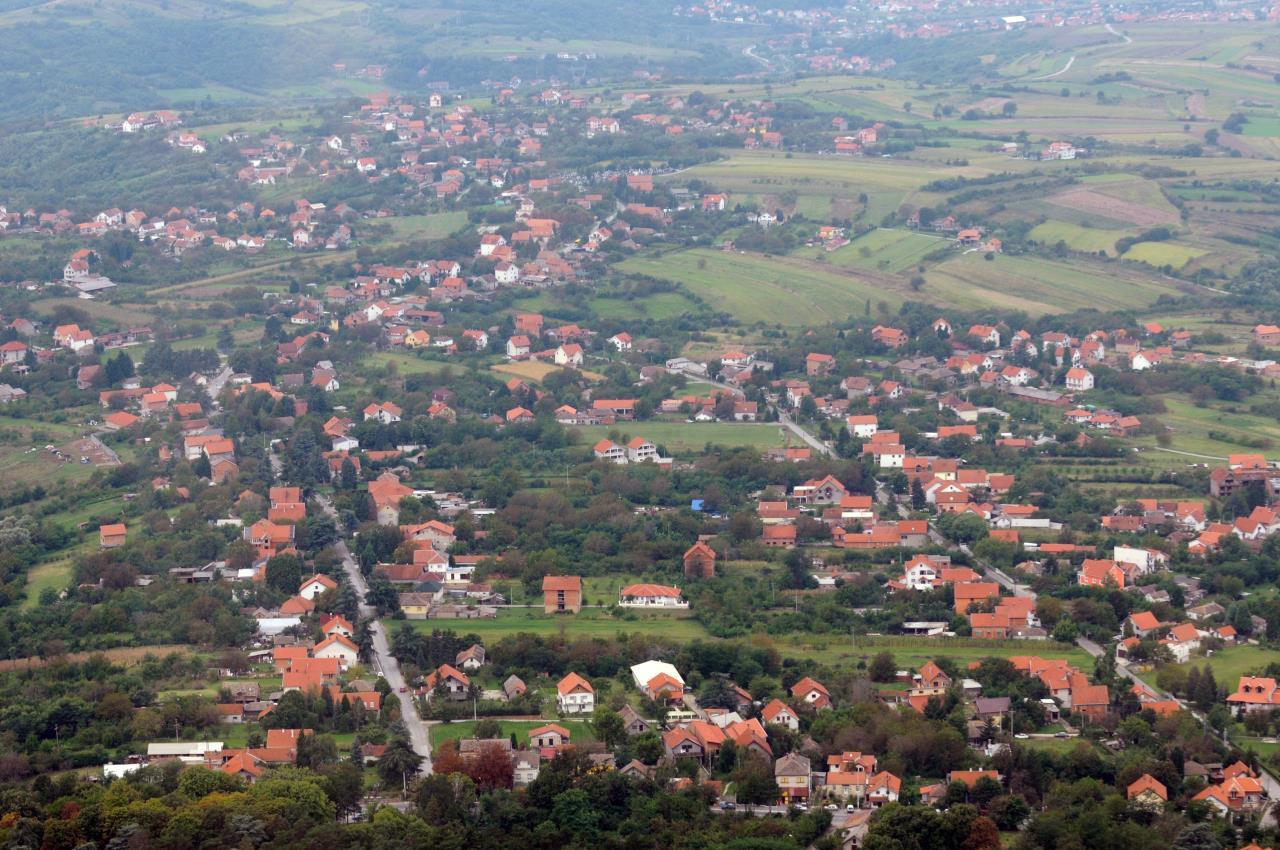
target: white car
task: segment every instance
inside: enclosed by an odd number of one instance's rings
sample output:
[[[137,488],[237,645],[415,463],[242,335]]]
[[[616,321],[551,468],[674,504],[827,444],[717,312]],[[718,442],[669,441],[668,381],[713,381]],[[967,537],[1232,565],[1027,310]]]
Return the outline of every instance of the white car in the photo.
[[[825,811],[838,811],[838,806],[832,802],[824,806]]]
[[[850,803],[846,805],[845,810],[850,813],[854,812],[857,810],[854,804]]]

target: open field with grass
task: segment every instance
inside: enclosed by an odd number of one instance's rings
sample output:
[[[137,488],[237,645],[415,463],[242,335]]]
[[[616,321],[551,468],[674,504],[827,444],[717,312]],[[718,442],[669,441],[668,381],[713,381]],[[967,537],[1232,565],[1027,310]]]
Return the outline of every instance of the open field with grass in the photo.
[[[13,486],[41,484],[47,487],[58,483],[83,481],[91,476],[96,467],[92,464],[78,464],[79,456],[72,446],[87,429],[77,426],[0,418],[0,481]],[[63,460],[44,448],[48,444],[61,450],[67,459]]]
[[[389,366],[394,366],[398,374],[404,375],[415,374],[438,374],[452,367],[456,371],[462,371],[461,367],[437,360],[432,360],[419,357],[414,354],[401,351],[382,351],[378,352],[370,352],[362,361],[365,365],[382,368]]]
[[[83,311],[95,319],[103,319],[123,327],[138,327],[145,326],[154,321],[154,317],[145,306],[121,303],[113,303],[96,299],[92,300],[57,298],[47,298],[31,302],[31,309],[40,316],[49,316],[60,306],[67,306]]]
[[[513,376],[528,381],[539,383],[552,374],[562,371],[564,367],[539,361],[530,360],[517,362],[497,364],[491,367],[492,371],[508,376]]]
[[[1229,454],[1259,450],[1245,442],[1264,438],[1280,443],[1280,424],[1273,418],[1244,412],[1242,405],[1213,402],[1204,407],[1198,407],[1184,394],[1167,394],[1160,397],[1166,407],[1166,412],[1157,414],[1156,418],[1169,429],[1172,440],[1168,448],[1216,457],[1225,457]],[[1143,444],[1149,444],[1149,438],[1142,440]]]
[[[928,660],[946,657],[953,658],[961,665],[989,657],[1008,658],[1016,656],[1037,656],[1045,658],[1064,658],[1081,670],[1092,670],[1092,659],[1077,647],[1044,642],[1024,641],[991,641],[901,636],[867,636],[861,637],[818,635],[793,635],[778,641],[778,647],[783,653],[815,658],[823,663],[856,666],[870,661],[877,653],[887,651],[892,653],[899,669],[917,669]]]
[[[1206,663],[1210,665],[1220,686],[1233,691],[1240,676],[1261,673],[1268,664],[1280,663],[1280,650],[1268,649],[1259,646],[1245,645],[1229,646],[1215,653],[1212,658],[1194,657],[1185,666],[1201,667]]]
[[[548,723],[554,723],[566,729],[570,734],[570,740],[575,743],[595,741],[594,732],[589,723],[581,720],[565,720],[553,719],[533,721],[500,721],[502,739],[509,739],[514,732],[518,744],[522,747],[528,746],[530,731]],[[448,741],[455,741],[462,738],[474,737],[476,721],[455,721],[448,723],[433,723],[428,730],[433,749]]]
[[[1159,268],[1167,266],[1174,269],[1180,269],[1192,260],[1202,256],[1208,252],[1203,250],[1168,242],[1138,242],[1123,254],[1123,259],[1141,262]]]
[[[950,246],[951,240],[944,237],[902,229],[877,228],[831,253],[822,248],[804,248],[796,251],[794,255],[843,268],[851,268],[893,273],[904,273],[913,268],[932,252]]]
[[[638,436],[646,438],[674,453],[700,453],[707,444],[720,445],[732,447],[743,446],[762,450],[781,447],[786,444],[784,430],[775,424],[763,423],[627,422],[612,425],[578,426],[573,429],[582,434],[586,443],[590,446],[613,433],[626,434],[628,438]]]
[[[655,635],[683,641],[709,637],[706,630],[684,612],[676,614],[644,612],[616,619],[603,609],[588,609],[575,615],[545,615],[540,606],[535,609],[500,609],[497,618],[466,620],[422,620],[410,621],[415,629],[425,632],[445,628],[451,629],[461,634],[477,634],[485,642],[494,641],[510,635],[525,633],[548,636],[562,633],[574,638],[611,637],[619,633]]]
[[[906,287],[894,279],[864,271],[831,269],[813,262],[701,249],[630,258],[619,265],[622,270],[674,281],[681,284],[704,300],[714,309],[730,313],[745,323],[819,324],[854,313],[862,313],[868,300],[874,303],[885,300],[893,310],[903,302]]]
[[[391,217],[373,220],[362,225],[360,231],[361,242],[379,248],[401,243],[444,239],[467,223],[466,213],[461,211],[450,211],[433,214]]]
[[[923,300],[946,305],[963,304],[971,308],[985,306],[1006,309],[1020,309],[1035,315],[1089,308],[1106,309],[1131,309],[1150,306],[1162,295],[1178,295],[1180,285],[1137,270],[1076,261],[1059,261],[1036,257],[998,255],[990,262],[976,252],[956,256],[932,268],[925,274],[926,284],[918,297]]]
[[[1114,257],[1116,241],[1128,235],[1130,231],[1111,229],[1098,229],[1064,221],[1052,220],[1041,223],[1030,231],[1029,238],[1046,246],[1052,246],[1061,241],[1066,243],[1069,248],[1075,251],[1092,253],[1103,252]]]
[[[27,608],[35,608],[39,603],[41,593],[47,589],[59,593],[67,588],[71,580],[74,568],[70,559],[61,559],[41,564],[31,569],[27,576],[26,597],[22,604]]]

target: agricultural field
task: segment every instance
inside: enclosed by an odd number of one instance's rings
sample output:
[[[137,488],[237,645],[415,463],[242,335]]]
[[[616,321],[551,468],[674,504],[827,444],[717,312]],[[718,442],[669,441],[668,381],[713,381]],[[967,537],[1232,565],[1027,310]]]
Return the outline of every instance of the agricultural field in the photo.
[[[370,367],[383,369],[393,366],[399,375],[421,374],[439,374],[450,368],[458,369],[448,363],[437,360],[426,359],[407,352],[395,351],[371,352],[363,359],[363,363]]]
[[[64,482],[76,482],[88,479],[96,467],[93,463],[79,464],[80,453],[75,445],[85,431],[84,428],[66,424],[38,423],[0,418],[0,480],[12,485],[42,484],[47,487]],[[65,461],[46,449],[45,445],[52,445],[64,453]]]
[[[951,246],[951,240],[941,236],[899,229],[878,228],[861,236],[833,252],[828,252],[822,247],[798,249],[793,255],[842,268],[849,268],[898,274],[909,272],[930,253]]]
[[[1122,255],[1122,259],[1140,262],[1159,268],[1169,267],[1176,270],[1184,267],[1192,260],[1205,255],[1205,251],[1167,242],[1141,242],[1135,244]]]
[[[989,262],[979,253],[965,253],[931,268],[925,274],[926,283],[919,296],[923,300],[945,305],[952,304],[1024,311],[1034,315],[1090,308],[1104,309],[1136,309],[1150,306],[1162,295],[1178,295],[1180,285],[1132,270],[1077,261],[1071,262],[1032,257],[1000,255]]]
[[[389,217],[362,223],[359,228],[361,242],[372,247],[384,248],[399,244],[443,239],[455,232],[467,222],[466,212],[451,211],[432,214]]]
[[[819,324],[851,314],[864,312],[867,304],[883,301],[893,310],[906,298],[907,287],[894,278],[864,271],[830,269],[814,262],[699,249],[653,256],[633,257],[620,264],[621,270],[676,281],[716,309],[729,313],[745,323]]]
[[[700,454],[707,444],[735,447],[742,446],[764,450],[786,446],[786,431],[776,424],[758,423],[718,423],[656,422],[642,422],[620,423],[610,426],[578,426],[573,429],[582,435],[586,444],[591,445],[613,433],[644,437],[676,454]]]
[[[1243,406],[1220,402],[1212,402],[1203,407],[1198,407],[1187,397],[1178,393],[1160,396],[1167,411],[1156,415],[1156,419],[1168,428],[1172,439],[1167,448],[1216,459],[1224,459],[1230,454],[1259,450],[1256,441],[1262,439],[1280,443],[1280,425],[1272,418],[1242,411]],[[1149,444],[1149,437],[1139,442],[1144,445]]]
[[[1185,666],[1200,667],[1208,663],[1213,670],[1215,678],[1221,686],[1233,691],[1240,676],[1262,673],[1269,664],[1280,663],[1280,651],[1251,645],[1238,645],[1225,648],[1214,653],[1212,658],[1193,657]]]
[[[486,644],[514,634],[556,635],[561,634],[574,638],[611,637],[619,633],[661,636],[674,640],[690,640],[709,637],[704,627],[685,613],[629,613],[616,618],[603,609],[587,609],[575,615],[548,615],[539,605],[535,608],[500,610],[498,616],[492,619],[448,620],[421,620],[409,621],[415,629],[428,633],[434,629],[449,628],[461,634],[476,634]]]
[[[530,360],[526,361],[497,364],[489,368],[493,371],[508,376],[512,376],[539,384],[549,376],[558,372],[563,371],[564,367],[539,361]]]

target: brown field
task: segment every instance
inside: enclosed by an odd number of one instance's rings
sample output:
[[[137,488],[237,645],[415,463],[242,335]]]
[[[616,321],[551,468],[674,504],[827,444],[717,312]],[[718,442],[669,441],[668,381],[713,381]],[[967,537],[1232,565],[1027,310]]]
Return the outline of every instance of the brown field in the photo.
[[[194,646],[179,644],[177,645],[161,645],[142,647],[125,647],[102,650],[69,653],[61,658],[67,662],[80,663],[95,655],[103,656],[113,663],[131,666],[140,662],[148,655],[162,657],[173,653],[188,654],[195,652]],[[22,669],[32,669],[45,666],[47,662],[39,657],[0,660],[0,671],[8,671]]]
[[[562,367],[551,364],[531,360],[527,361],[499,364],[491,367],[493,371],[531,381],[540,382],[551,374],[560,371]]]
[[[1177,224],[1179,218],[1176,214],[1117,198],[1084,188],[1073,188],[1049,197],[1049,202],[1084,213],[1099,214],[1115,220],[1124,221],[1140,227]]]

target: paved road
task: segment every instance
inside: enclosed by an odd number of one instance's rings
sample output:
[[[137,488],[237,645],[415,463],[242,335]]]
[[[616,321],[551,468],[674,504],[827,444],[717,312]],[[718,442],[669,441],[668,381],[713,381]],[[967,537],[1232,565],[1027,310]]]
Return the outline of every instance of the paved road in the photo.
[[[784,411],[778,410],[780,424],[789,430],[814,450],[821,454],[828,455],[834,454],[830,448],[792,420]]]
[[[206,391],[211,399],[216,401],[226,383],[230,378],[233,372],[230,366],[225,366],[217,375],[207,381],[206,387]]]
[[[423,758],[421,772],[428,775],[432,772],[431,750],[427,724],[421,719],[413,695],[403,678],[397,661],[391,651],[385,628],[377,618],[376,609],[364,601],[369,590],[357,562],[351,554],[345,541],[339,541],[334,548],[342,559],[344,569],[360,600],[359,612],[362,619],[370,620],[376,665],[381,675],[385,678],[400,702],[402,719],[409,734],[414,751]],[[317,500],[325,511],[336,518],[336,513],[329,499],[318,495]]]

